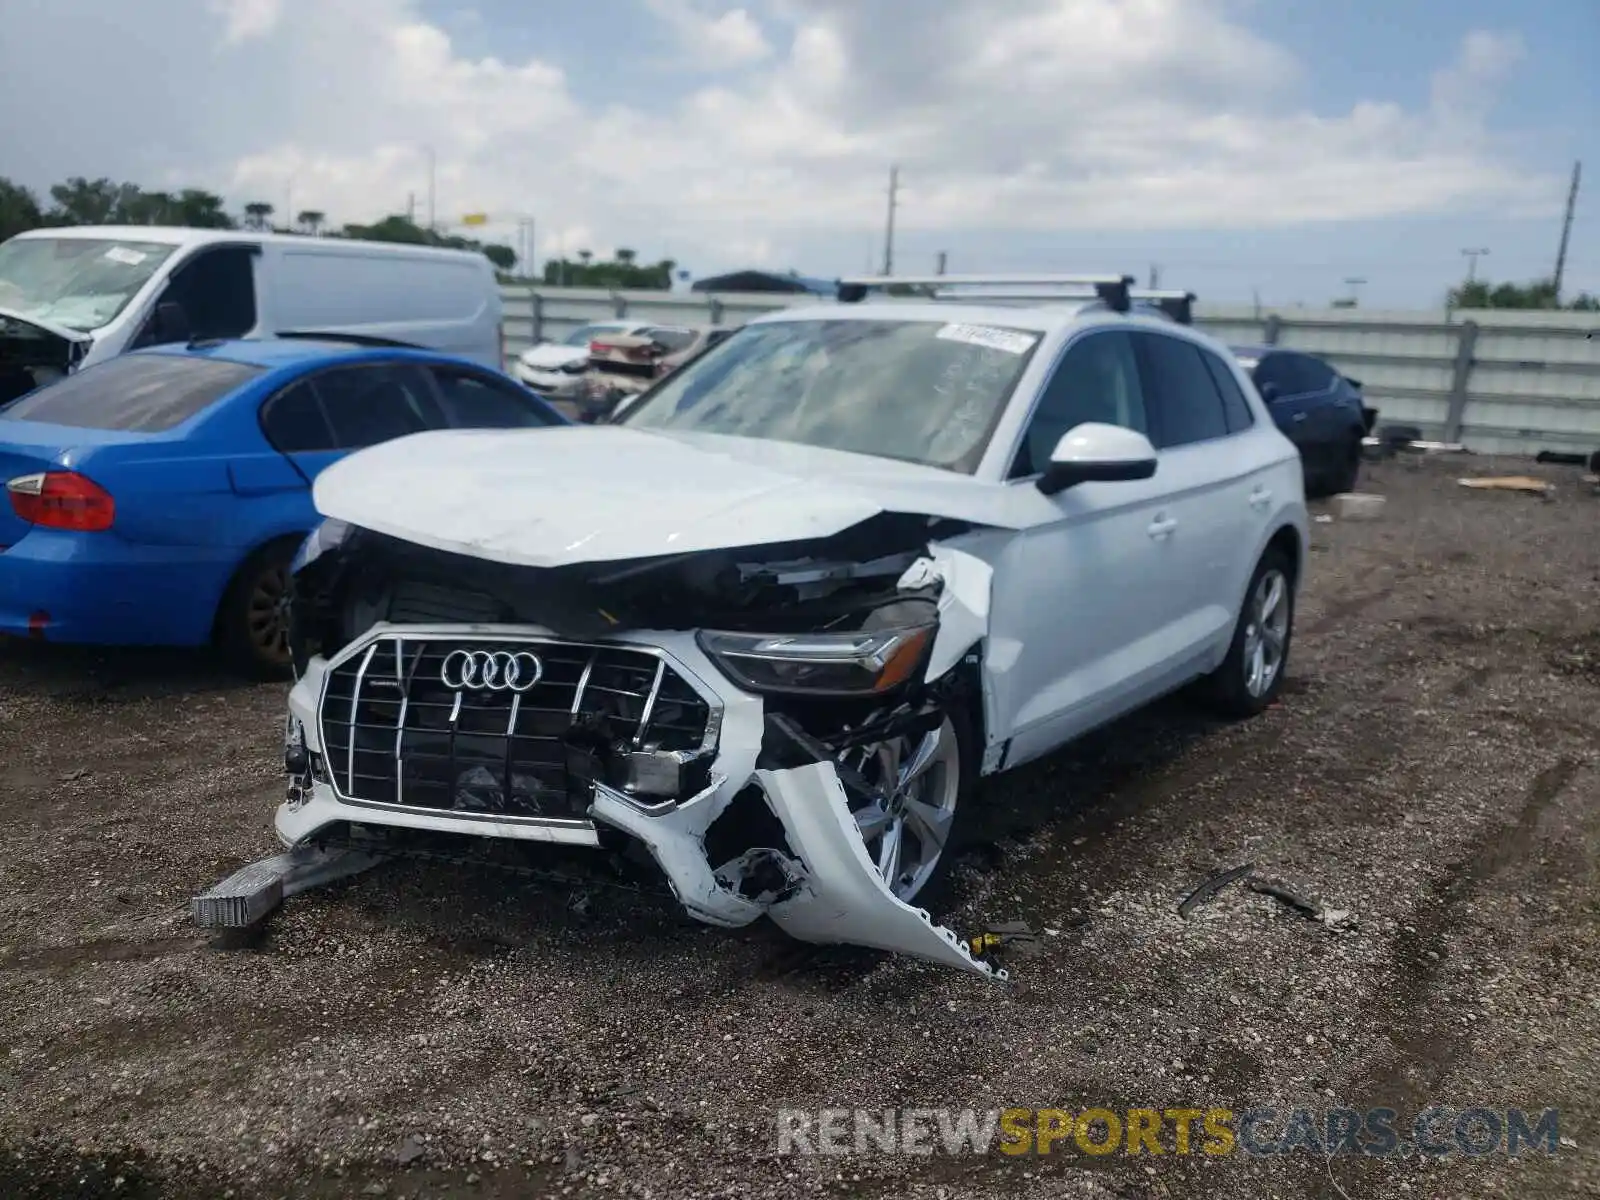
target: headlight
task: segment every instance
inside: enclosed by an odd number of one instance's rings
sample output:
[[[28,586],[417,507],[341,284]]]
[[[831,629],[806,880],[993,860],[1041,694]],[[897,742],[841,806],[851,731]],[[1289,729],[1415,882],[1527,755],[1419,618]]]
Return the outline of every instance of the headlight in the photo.
[[[317,526],[304,540],[291,562],[290,572],[292,576],[297,574],[320,556],[336,548],[346,540],[354,527],[347,522],[331,519],[327,519]]]
[[[741,686],[751,691],[840,696],[881,694],[904,684],[925,661],[935,627],[925,626],[831,634],[752,634],[703,630],[698,636],[702,648]]]
[[[588,370],[590,364],[588,358],[584,358],[562,364],[559,369],[561,372],[580,375],[584,373]]]

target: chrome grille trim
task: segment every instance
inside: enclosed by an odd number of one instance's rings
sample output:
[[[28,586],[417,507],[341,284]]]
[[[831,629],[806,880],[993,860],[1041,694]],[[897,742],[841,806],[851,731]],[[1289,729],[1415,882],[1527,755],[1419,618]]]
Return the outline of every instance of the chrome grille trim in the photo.
[[[546,777],[553,775],[583,787],[587,773],[552,755],[563,734],[550,732],[557,713],[575,717],[591,710],[615,719],[637,713],[631,737],[625,725],[616,734],[620,745],[642,746],[651,730],[660,726],[653,744],[684,747],[660,751],[684,762],[716,752],[724,710],[718,693],[675,655],[661,647],[625,641],[577,642],[541,635],[483,631],[481,627],[401,627],[380,623],[332,657],[322,673],[316,723],[325,753],[330,748],[344,751],[346,771],[329,782],[341,803],[460,819],[590,829],[586,815],[515,813],[488,805],[478,808],[438,807],[425,793],[443,791],[439,805],[458,795],[457,734],[464,742],[478,743],[461,752],[467,767],[485,767],[494,779],[492,789],[517,804],[548,795],[560,803]],[[443,693],[443,684],[430,684],[418,670],[426,658],[445,646],[479,648],[524,647],[566,668],[553,687],[574,689],[571,703],[541,706],[538,686],[525,697],[518,693],[502,698],[507,717],[504,727],[485,730],[482,719],[501,705],[467,691],[453,691],[448,717],[441,723],[443,695],[420,699],[413,694],[419,688]],[[392,764],[393,778],[361,773],[363,757],[370,773],[373,725],[359,719],[373,704],[394,704],[397,710],[377,727],[394,722],[394,753],[382,755]],[[440,763],[419,793],[405,785],[416,782],[417,769],[407,762],[435,759]],[[370,670],[384,642],[394,649],[393,675]],[[410,751],[413,735],[434,740],[437,749]],[[487,759],[481,743],[490,739],[503,743]],[[445,759],[441,744],[449,737],[449,772],[441,779]],[[529,772],[511,783],[519,763]],[[575,685],[571,678],[578,661],[583,661]],[[528,779],[532,790],[523,791],[521,777]],[[392,789],[392,797],[372,795]]]

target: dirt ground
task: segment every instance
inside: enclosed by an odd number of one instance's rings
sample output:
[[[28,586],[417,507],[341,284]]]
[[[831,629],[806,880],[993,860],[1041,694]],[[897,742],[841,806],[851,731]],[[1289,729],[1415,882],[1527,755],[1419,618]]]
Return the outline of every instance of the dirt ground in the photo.
[[[1012,986],[866,951],[800,948],[767,925],[732,934],[687,924],[670,904],[422,863],[398,864],[290,901],[258,940],[224,947],[189,926],[187,898],[244,862],[275,850],[268,824],[279,795],[282,686],[240,686],[198,659],[0,647],[0,1196],[655,1196],[1550,1197],[1600,1194],[1600,499],[1559,467],[1554,500],[1458,488],[1455,476],[1526,464],[1459,458],[1374,464],[1365,487],[1388,497],[1381,521],[1317,523],[1285,699],[1252,724],[1218,726],[1174,699],[982,793],[993,841],[962,870],[958,929],[1020,919],[1040,935],[1039,953],[1011,956]],[[776,1109],[837,1107],[1394,1107],[1407,1118],[1427,1103],[1560,1109],[1560,1151],[1516,1157],[1139,1156],[793,1156],[775,1150]],[[1243,864],[1351,917],[1337,930],[1238,883],[1181,919],[1175,902],[1213,870]]]

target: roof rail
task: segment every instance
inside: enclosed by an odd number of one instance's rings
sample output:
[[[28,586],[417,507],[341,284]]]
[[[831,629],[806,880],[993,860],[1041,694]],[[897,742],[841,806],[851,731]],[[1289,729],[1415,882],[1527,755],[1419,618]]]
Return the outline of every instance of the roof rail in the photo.
[[[837,299],[844,303],[856,303],[865,299],[869,291],[893,286],[924,290],[928,298],[982,301],[986,299],[1032,299],[1041,301],[1068,297],[1043,293],[1021,296],[982,294],[960,296],[938,295],[937,289],[953,287],[991,287],[998,286],[1079,289],[1077,298],[1087,298],[1086,293],[1098,298],[1114,311],[1127,312],[1130,305],[1130,290],[1134,282],[1134,276],[1113,274],[998,274],[982,275],[870,276],[841,278],[838,282]]]
[[[1129,295],[1132,300],[1153,302],[1165,315],[1177,323],[1188,326],[1193,324],[1193,315],[1192,306],[1197,298],[1194,292],[1179,290],[1131,289]]]

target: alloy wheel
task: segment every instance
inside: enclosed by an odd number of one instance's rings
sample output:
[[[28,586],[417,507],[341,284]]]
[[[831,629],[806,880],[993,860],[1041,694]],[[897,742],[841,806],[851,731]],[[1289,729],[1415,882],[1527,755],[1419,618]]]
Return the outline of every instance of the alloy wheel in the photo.
[[[1258,700],[1271,689],[1283,666],[1289,633],[1289,585],[1283,571],[1273,568],[1262,573],[1248,602],[1243,659],[1246,691]]]
[[[276,664],[287,663],[290,659],[289,636],[289,611],[290,585],[287,568],[280,565],[266,568],[257,576],[249,595],[245,613],[246,632],[251,649],[264,661]]]
[[[954,820],[961,783],[960,749],[953,725],[947,716],[939,727],[916,739],[901,737],[856,752],[852,764],[881,795],[856,809],[854,815],[870,858],[896,898],[909,903],[933,876],[946,847]]]

